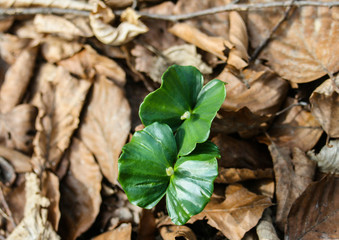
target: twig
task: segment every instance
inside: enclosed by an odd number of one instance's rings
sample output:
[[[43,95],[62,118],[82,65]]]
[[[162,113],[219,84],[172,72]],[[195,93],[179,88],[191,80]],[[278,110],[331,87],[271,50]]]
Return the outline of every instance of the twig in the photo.
[[[293,108],[293,107],[300,106],[306,106],[309,104],[306,102],[300,101],[300,102],[292,104],[288,106],[280,111],[276,113],[275,112],[275,116],[278,116],[287,111]]]
[[[293,9],[292,6],[294,4],[295,0],[291,0],[289,5],[284,14],[284,15],[279,21],[273,28],[270,33],[262,43],[257,47],[253,53],[250,58],[250,64],[253,64],[255,60],[256,60],[258,56],[262,51],[268,44],[271,40],[276,31],[277,31],[282,24],[282,23],[286,21],[286,20],[290,14],[291,10]]]

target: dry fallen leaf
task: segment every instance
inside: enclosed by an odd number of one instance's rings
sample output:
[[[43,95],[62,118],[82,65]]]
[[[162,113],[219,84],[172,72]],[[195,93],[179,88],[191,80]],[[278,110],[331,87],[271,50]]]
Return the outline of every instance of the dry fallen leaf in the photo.
[[[13,167],[7,160],[2,157],[0,157],[0,173],[1,171],[0,178],[0,182],[6,186],[10,186],[15,180],[16,176],[15,171]]]
[[[16,149],[22,151],[26,153],[31,153],[33,147],[32,143],[35,133],[35,123],[36,117],[38,113],[38,109],[31,105],[27,104],[23,104],[15,107],[9,112],[5,113],[0,113],[0,144],[7,146],[7,147]]]
[[[26,202],[23,220],[20,223],[8,237],[7,239],[10,240],[23,239],[32,240],[47,239],[56,240],[60,239],[47,219],[48,212],[46,208],[49,206],[49,202],[47,198],[43,197],[40,192],[40,183],[38,178],[36,174],[32,173],[28,173],[26,176],[26,185],[25,189],[26,193]]]
[[[272,179],[273,177],[273,169],[270,168],[266,169],[258,169],[254,170],[242,168],[243,169],[229,168],[220,168],[219,166],[218,172],[219,172],[217,177],[215,180],[216,183],[222,183],[226,184],[239,182],[242,181],[260,179]]]
[[[132,225],[129,223],[123,223],[117,228],[106,232],[99,235],[92,239],[95,240],[106,240],[113,239],[126,240],[130,240],[132,235]]]
[[[323,83],[317,88],[315,89],[310,98],[311,108],[312,115],[318,120],[322,127],[329,136],[335,138],[339,138],[339,126],[338,122],[339,116],[339,92],[338,88],[339,84],[339,75],[336,76],[335,82],[330,79],[327,80]],[[338,89],[334,89],[334,84],[335,86]]]
[[[1,19],[0,22],[0,32],[4,32],[8,30],[12,25],[15,19],[13,18],[15,17],[7,17],[9,18]]]
[[[178,226],[174,225],[166,226],[167,225],[160,227],[160,231],[161,237],[165,240],[175,240],[179,238],[185,240],[195,240],[197,239],[194,233],[189,227],[185,226]]]
[[[80,78],[91,79],[97,74],[105,76],[111,79],[120,86],[124,85],[126,81],[126,74],[122,68],[114,61],[111,59],[106,57],[99,54],[92,48],[88,45],[85,45],[83,50],[70,58],[58,62],[58,65],[62,66],[70,72],[80,77]]]
[[[45,7],[58,8],[65,9],[69,8],[70,9],[85,10],[90,11],[92,8],[90,4],[83,2],[72,0],[46,0],[42,1],[38,0],[12,0],[10,1],[0,1],[0,6],[5,8],[18,7],[16,8],[28,7],[32,7],[36,6]]]
[[[79,116],[81,111],[88,91],[91,85],[89,81],[83,80],[79,80],[71,76],[70,73],[61,67],[56,67],[47,63],[41,67],[38,75],[36,84],[38,88],[32,102],[39,108],[39,115],[36,123],[37,133],[34,140],[34,153],[33,160],[36,173],[41,171],[39,169],[46,167],[56,169],[62,155],[69,145],[73,131],[78,127],[79,121]]]
[[[30,157],[27,156],[13,149],[0,145],[0,157],[3,157],[10,162],[10,164],[14,167],[15,171],[15,172],[20,173],[29,172],[32,170],[32,166],[30,162]]]
[[[316,154],[314,150],[307,152],[308,157],[317,163],[318,166],[321,172],[326,173],[330,173],[339,174],[339,140],[331,140],[328,145],[326,145],[322,148],[320,152]]]
[[[339,22],[337,16],[339,8],[317,7],[306,6],[301,8],[295,8],[284,24],[279,29],[272,40],[264,50],[260,57],[268,60],[268,64],[281,76],[284,78],[297,83],[305,83],[316,79],[327,74],[327,71],[334,73],[339,70],[339,48],[337,47],[339,34]],[[249,30],[251,43],[254,48],[258,46],[269,34],[269,33],[282,17],[285,11],[283,8],[266,8],[248,12],[247,26]],[[254,4],[261,1],[250,1]]]
[[[0,37],[0,52],[1,58],[7,62],[9,64],[13,64],[24,49],[26,49],[29,44],[32,41],[26,38],[20,38],[15,35],[7,34],[1,34]]]
[[[200,214],[193,216],[190,222],[201,219],[206,217],[208,220],[208,224],[218,229],[228,238],[232,240],[240,240],[252,227],[256,226],[264,210],[268,207],[272,205],[270,199],[265,196],[257,195],[249,191],[240,184],[234,184],[228,186],[225,193],[225,199],[221,201],[217,198],[212,197],[210,203],[207,204],[205,208]]]
[[[271,215],[272,215],[272,212],[269,207],[268,209],[265,210],[263,216],[256,227],[256,230],[259,240],[279,240],[279,238],[274,227],[273,222]]]
[[[0,111],[3,113],[8,112],[21,102],[23,97],[26,92],[31,76],[32,76],[35,64],[35,59],[37,54],[38,48],[36,47],[29,47],[24,50],[21,53],[17,58],[14,64],[10,66],[10,67],[6,73],[4,82],[1,86],[0,93]]]
[[[294,203],[289,214],[287,226],[285,233],[286,238],[291,240],[300,239],[339,239],[338,225],[339,219],[339,178],[332,175],[324,178],[318,182],[312,183],[298,199]]]
[[[98,214],[100,209],[101,199],[100,190],[101,192],[101,184],[102,176],[99,168],[92,154],[81,141],[76,138],[74,138],[69,152],[65,156],[70,162],[70,167],[66,175],[60,188],[61,198],[60,205],[61,213],[61,217],[59,233],[63,239],[76,239],[80,234],[84,232],[92,225]]]
[[[103,76],[100,76],[94,84],[93,93],[86,111],[84,120],[80,128],[79,135],[81,139],[95,156],[105,177],[113,184],[117,184],[118,164],[118,160],[121,150],[127,139],[131,126],[130,116],[131,112],[129,104],[124,95],[123,90]]]
[[[309,159],[303,151],[298,148],[293,148],[293,158],[290,157],[288,148],[284,148],[280,147],[273,141],[269,147],[269,149],[271,152],[274,168],[276,183],[276,190],[277,206],[276,221],[278,226],[280,230],[284,230],[287,219],[288,214],[291,207],[294,202],[302,193],[312,181],[315,171],[315,163]]]

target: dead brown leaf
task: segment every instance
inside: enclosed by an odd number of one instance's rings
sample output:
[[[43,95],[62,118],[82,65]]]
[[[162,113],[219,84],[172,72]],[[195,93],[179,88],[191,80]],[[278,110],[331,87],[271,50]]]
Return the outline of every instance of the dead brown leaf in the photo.
[[[21,53],[17,58],[14,64],[10,67],[6,73],[4,82],[1,86],[0,93],[0,109],[2,113],[8,112],[21,102],[23,97],[26,92],[26,88],[27,88],[34,70],[35,63],[35,59],[38,51],[37,47],[29,47],[24,50]]]
[[[2,157],[0,157],[0,172],[1,172],[0,176],[0,180],[2,184],[9,187],[15,180],[16,176],[15,171],[13,167],[7,160]]]
[[[279,146],[273,141],[269,147],[269,149],[271,152],[274,168],[276,183],[277,211],[276,216],[276,221],[278,226],[281,230],[285,230],[284,229],[289,211],[293,203],[302,193],[312,181],[315,171],[315,163],[309,159],[303,151],[298,148],[293,148],[293,158],[290,157],[288,148],[283,148]]]
[[[66,176],[65,177],[60,189],[61,195],[60,210],[61,208],[61,219],[59,232],[63,239],[76,239],[79,235],[85,231],[91,226],[100,210],[101,198],[100,192],[101,190],[101,184],[102,176],[99,168],[92,154],[81,141],[74,137],[69,151],[65,157],[69,159],[70,163],[70,167]]]
[[[220,172],[215,180],[216,183],[226,183],[224,184],[234,183],[242,181],[260,179],[272,179],[273,177],[273,169],[270,168],[266,169],[258,169],[254,170],[248,169],[224,168],[220,168],[220,166],[218,170]]]
[[[339,82],[339,75],[335,78],[335,83],[333,80],[329,79],[322,83],[319,87],[315,89],[310,98],[311,108],[312,115],[318,120],[322,127],[329,136],[335,138],[339,138],[339,126],[338,122],[339,116],[339,94],[338,90]],[[334,84],[335,86],[337,89],[334,88]]]
[[[225,199],[221,201],[217,198],[212,197],[210,203],[208,203],[203,211],[199,214],[193,217],[190,222],[207,217],[209,224],[219,230],[228,238],[232,240],[241,239],[252,227],[256,226],[264,211],[267,207],[271,206],[271,202],[269,198],[265,196],[255,194],[249,191],[240,184],[232,184],[227,187],[225,194]]]
[[[0,22],[0,32],[4,32],[8,30],[12,25],[14,21],[14,17],[7,17],[9,18],[1,19]]]
[[[70,72],[80,77],[80,78],[91,79],[97,74],[101,75],[106,76],[111,79],[120,86],[124,85],[126,81],[126,75],[123,69],[114,61],[106,57],[99,54],[92,48],[88,45],[85,45],[83,50],[76,54],[70,58],[61,61],[57,64],[62,66]]]
[[[0,113],[0,144],[7,146],[9,148],[17,149],[26,153],[31,153],[33,147],[32,143],[35,133],[35,121],[38,113],[38,109],[31,105],[27,104],[23,104],[15,107],[9,112],[5,113]]]
[[[140,218],[140,223],[138,227],[138,239],[149,240],[154,240],[156,231],[157,231],[156,223],[156,219],[155,218],[152,210],[146,209],[142,209],[141,215]]]
[[[279,238],[274,227],[273,222],[271,215],[272,215],[272,212],[269,207],[264,212],[263,216],[256,227],[256,230],[259,240],[279,240]]]
[[[80,128],[79,135],[81,139],[94,155],[96,157],[104,176],[112,183],[117,184],[118,160],[121,150],[127,139],[131,126],[130,116],[131,112],[129,104],[124,95],[124,92],[120,88],[103,76],[100,76],[94,84],[93,93],[82,124]]]
[[[34,139],[34,155],[32,160],[34,164],[35,171],[39,173],[41,168],[47,167],[55,170],[59,163],[61,156],[68,147],[70,143],[70,138],[77,127],[79,123],[79,116],[85,100],[88,91],[91,85],[89,81],[83,80],[79,80],[71,76],[70,73],[61,67],[57,67],[47,64],[41,66],[36,85],[38,88],[32,102],[39,108],[39,115],[36,123],[37,133]]]
[[[287,227],[284,235],[289,239],[293,240],[298,239],[338,239],[339,237],[338,227],[339,217],[339,178],[332,175],[324,178],[318,182],[312,183],[298,199],[294,203],[289,214],[288,219]]]
[[[308,6],[294,9],[293,13],[283,25],[279,29],[270,43],[263,51],[261,58],[267,59],[270,66],[282,77],[296,83],[303,83],[311,81],[325,75],[329,72],[334,73],[339,70],[339,50],[336,46],[338,45],[339,27],[339,22],[337,18],[338,8],[316,7]],[[285,10],[281,8],[275,8],[273,9],[260,9],[248,12],[248,19],[247,24],[250,34],[250,40],[253,47],[257,47],[269,34],[269,32],[280,20],[284,14]],[[252,4],[261,1],[251,1]]]
[[[179,238],[181,239],[188,240],[195,240],[197,239],[194,233],[189,227],[185,226],[179,226],[172,225],[168,226],[163,226],[160,228],[160,232],[161,236],[164,240],[175,240]]]
[[[76,53],[80,51],[82,47],[82,44],[75,41],[69,41],[54,37],[47,37],[44,41],[41,46],[41,51],[44,57],[48,62],[53,63],[57,62],[72,56]]]
[[[108,240],[113,239],[126,240],[130,240],[132,235],[132,225],[129,223],[123,223],[117,228],[113,230],[108,231],[92,239],[95,240]]]
[[[29,45],[31,41],[29,39],[25,38],[20,38],[15,35],[7,34],[1,34],[0,37],[0,52],[1,58],[7,62],[9,64],[14,64],[18,57],[24,49],[26,49],[28,45]]]

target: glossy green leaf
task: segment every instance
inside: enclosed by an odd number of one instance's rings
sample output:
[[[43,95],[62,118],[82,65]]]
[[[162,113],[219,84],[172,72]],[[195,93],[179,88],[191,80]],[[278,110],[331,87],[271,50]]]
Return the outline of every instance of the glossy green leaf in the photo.
[[[144,125],[146,126],[155,122],[165,123],[171,127],[173,131],[177,131],[176,138],[180,156],[189,154],[195,147],[197,143],[201,143],[207,140],[210,131],[211,123],[224,100],[226,95],[225,84],[219,80],[213,80],[203,87],[203,76],[194,66],[183,66],[173,65],[163,74],[161,87],[147,96],[144,100],[140,107],[139,114]]]
[[[119,174],[118,179],[128,198],[131,203],[141,207],[149,209],[155,206],[165,194],[171,178],[167,172],[172,168],[173,169],[176,160],[177,152],[176,143],[171,128],[167,125],[155,122],[144,129],[134,134],[130,142],[123,147],[121,155],[118,162]]]
[[[196,149],[190,155],[179,158],[174,167],[174,172],[167,190],[166,201],[168,213],[174,223],[178,225],[185,224],[192,216],[201,212],[209,201],[214,189],[213,183],[218,173],[218,167],[216,157],[220,157],[218,149],[212,142],[207,142],[202,144],[198,144]]]

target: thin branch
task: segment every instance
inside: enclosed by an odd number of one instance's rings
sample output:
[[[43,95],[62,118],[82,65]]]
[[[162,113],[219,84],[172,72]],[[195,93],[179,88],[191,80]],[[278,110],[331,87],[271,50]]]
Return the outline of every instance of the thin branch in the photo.
[[[292,104],[288,106],[280,111],[276,113],[275,112],[275,116],[278,116],[287,111],[293,108],[293,107],[300,106],[308,106],[308,103],[306,102],[300,101],[300,102]]]

